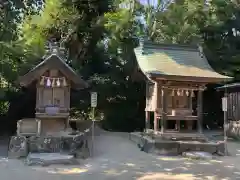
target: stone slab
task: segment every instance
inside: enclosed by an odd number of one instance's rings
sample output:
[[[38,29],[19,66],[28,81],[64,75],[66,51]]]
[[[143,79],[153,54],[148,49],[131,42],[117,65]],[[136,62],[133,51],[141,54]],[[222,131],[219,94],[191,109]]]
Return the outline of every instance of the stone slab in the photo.
[[[65,154],[57,153],[29,153],[29,154],[26,159],[26,164],[29,166],[35,165],[39,165],[46,166],[54,164],[68,164],[72,165],[73,164],[77,164],[77,160],[73,157],[75,156]]]

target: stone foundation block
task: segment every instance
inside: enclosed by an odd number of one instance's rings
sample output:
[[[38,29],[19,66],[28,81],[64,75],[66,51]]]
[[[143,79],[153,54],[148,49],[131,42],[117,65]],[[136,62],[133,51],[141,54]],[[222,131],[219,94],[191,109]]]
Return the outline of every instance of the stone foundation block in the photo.
[[[227,132],[227,136],[235,139],[240,139],[240,121],[230,121],[226,126]]]
[[[159,141],[155,142],[155,148],[157,149],[157,153],[160,155],[177,155],[178,153],[179,145],[177,141]]]
[[[15,158],[26,157],[28,153],[28,150],[27,141],[26,137],[22,136],[12,136],[10,140],[8,151],[8,157],[11,158]]]
[[[32,136],[28,139],[29,151],[29,152],[36,153],[47,153],[60,152],[62,148],[62,144],[61,137],[40,137]]]
[[[185,142],[181,141],[180,143],[179,141],[179,152],[180,154],[187,151],[199,151],[208,152],[212,154],[217,152],[217,150],[218,144],[216,143],[209,143],[194,141],[189,141]]]

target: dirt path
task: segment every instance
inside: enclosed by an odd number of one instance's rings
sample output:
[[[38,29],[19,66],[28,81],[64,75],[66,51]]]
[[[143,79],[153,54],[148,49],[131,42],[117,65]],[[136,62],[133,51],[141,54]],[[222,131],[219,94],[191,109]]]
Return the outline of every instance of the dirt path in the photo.
[[[137,147],[128,140],[128,134],[124,133],[119,133],[101,132],[101,135],[95,137],[95,152],[93,158],[81,162],[81,164],[77,166],[61,166],[39,167],[32,167],[24,166],[22,162],[18,160],[8,160],[3,158],[0,162],[0,180],[7,180],[11,179],[22,180],[81,180],[128,180],[132,179],[143,180],[193,180],[197,179],[218,180],[234,180],[240,178],[240,171],[233,167],[222,161],[189,161],[180,157],[176,158],[160,157],[141,152]]]

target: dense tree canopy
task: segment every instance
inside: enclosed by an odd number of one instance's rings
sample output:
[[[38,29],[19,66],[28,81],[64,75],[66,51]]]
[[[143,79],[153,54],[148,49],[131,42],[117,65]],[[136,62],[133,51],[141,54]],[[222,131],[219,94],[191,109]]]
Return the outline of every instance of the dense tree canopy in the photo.
[[[207,1],[203,0],[121,0],[100,0],[96,1],[88,0],[20,0],[6,1],[2,0],[0,4],[0,81],[0,114],[11,114],[15,110],[17,115],[13,119],[21,118],[24,114],[19,115],[16,111],[22,111],[18,108],[11,108],[23,91],[15,82],[18,76],[23,74],[40,61],[43,54],[46,41],[53,38],[61,42],[66,48],[68,56],[67,62],[86,80],[92,83],[92,88],[99,92],[99,101],[98,112],[102,114],[107,126],[111,129],[131,130],[144,127],[144,84],[143,79],[137,76],[137,66],[133,48],[137,46],[139,38],[147,36],[156,42],[173,43],[198,43],[202,44],[211,65],[219,72],[234,76],[238,81],[239,77],[240,35],[240,5],[238,1],[222,0]],[[72,110],[73,114],[89,113],[89,92],[73,93]]]

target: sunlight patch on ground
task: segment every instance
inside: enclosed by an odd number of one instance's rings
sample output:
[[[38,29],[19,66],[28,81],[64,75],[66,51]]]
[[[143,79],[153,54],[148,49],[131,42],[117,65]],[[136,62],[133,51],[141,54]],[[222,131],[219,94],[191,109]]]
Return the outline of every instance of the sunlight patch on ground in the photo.
[[[103,172],[107,174],[107,175],[111,175],[118,176],[124,174],[122,173],[126,173],[129,171],[126,170],[118,171],[115,169],[109,169],[111,170],[107,170]]]
[[[169,172],[174,170],[175,169],[164,168],[164,172],[165,171]]]
[[[218,180],[216,176],[206,176],[205,179],[208,180]],[[226,179],[221,179],[224,180],[228,180]]]
[[[184,162],[184,164],[189,165],[193,165],[194,163],[187,161],[188,162]]]
[[[232,165],[228,165],[223,167],[230,168],[234,168],[234,166]]]
[[[186,158],[174,157],[159,157],[156,159],[166,161],[179,161],[186,160]]]
[[[137,165],[130,163],[125,163],[126,166],[133,167]]]
[[[66,174],[64,175],[71,174],[80,174],[88,171],[88,169],[84,168],[79,168],[75,167],[69,168],[50,168],[34,167],[36,168],[31,168],[38,171],[48,172],[46,173],[53,174]]]
[[[222,163],[224,161],[216,160],[212,159],[214,160],[210,160],[210,162],[217,163]]]
[[[63,168],[60,168],[56,169],[47,171],[48,173],[55,174],[78,174],[83,173],[88,171],[88,169],[74,168],[69,169],[71,168],[65,168],[61,169]]]
[[[240,172],[234,172],[234,174],[240,175]]]
[[[155,173],[151,174],[148,174],[141,177],[136,180],[197,180],[197,178],[192,174],[175,174],[159,173]]]
[[[183,167],[176,167],[175,170],[180,170],[178,169],[186,171],[189,169],[186,167],[185,167],[181,166]]]
[[[197,164],[204,165],[213,165],[209,162],[200,162]]]
[[[218,180],[216,176],[203,176],[200,174],[199,173],[197,178],[195,175],[191,174],[179,174],[163,173],[150,173],[152,174],[148,174],[141,176],[143,177],[141,177],[136,180],[204,180],[202,179],[209,180]],[[229,179],[224,179],[227,180]]]
[[[8,162],[8,158],[0,158],[0,162]]]

